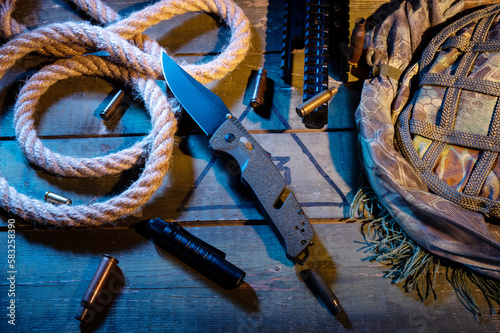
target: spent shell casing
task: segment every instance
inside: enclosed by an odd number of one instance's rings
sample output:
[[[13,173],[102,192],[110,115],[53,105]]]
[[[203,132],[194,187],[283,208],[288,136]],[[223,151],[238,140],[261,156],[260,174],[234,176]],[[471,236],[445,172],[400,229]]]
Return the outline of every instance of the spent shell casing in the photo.
[[[58,194],[54,193],[50,191],[47,191],[44,196],[44,200],[49,203],[51,203],[55,205],[63,205],[61,204],[71,205],[72,203],[71,199],[68,198]]]
[[[101,111],[100,115],[102,119],[106,121],[107,120],[111,119],[118,109],[122,103],[125,95],[125,91],[121,89],[115,89],[108,95],[112,97],[110,101],[106,106],[103,111]]]
[[[357,65],[362,55],[364,47],[365,29],[366,20],[361,17],[356,19],[355,26],[352,31],[350,49],[350,57],[348,61],[349,64],[355,66]]]
[[[84,295],[81,301],[81,304],[75,317],[76,319],[81,321],[85,320],[89,312],[89,309],[91,309],[96,301],[98,301],[98,297],[102,291],[106,288],[109,280],[115,267],[119,262],[116,258],[108,255],[103,255],[100,263]]]
[[[264,68],[259,68],[255,78],[251,97],[250,102],[250,106],[253,108],[259,108],[264,104],[264,100],[266,88],[267,74],[267,70],[263,69]]]
[[[297,114],[301,117],[303,117],[311,113],[318,108],[323,104],[329,101],[338,91],[337,87],[332,87],[332,88],[322,91],[303,103],[299,105],[296,109]]]

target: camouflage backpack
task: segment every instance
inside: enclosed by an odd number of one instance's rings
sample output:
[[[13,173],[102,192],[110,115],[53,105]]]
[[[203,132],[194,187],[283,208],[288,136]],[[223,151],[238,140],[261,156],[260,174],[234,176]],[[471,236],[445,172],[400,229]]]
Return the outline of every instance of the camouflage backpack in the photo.
[[[426,298],[434,288],[439,265],[446,266],[446,278],[458,290],[457,294],[475,315],[482,314],[470,293],[469,284],[474,284],[483,292],[491,307],[500,304],[500,186],[500,4],[478,10],[446,25],[447,21],[462,11],[468,2],[445,0],[416,0],[399,2],[393,12],[367,32],[365,39],[366,62],[374,69],[374,77],[365,81],[359,106],[355,115],[357,125],[361,160],[371,190],[360,189],[351,206],[351,216],[367,218],[370,222],[371,240],[368,247],[374,254],[371,258],[391,265],[387,275],[397,282],[405,281],[406,291],[419,290]],[[423,52],[418,62],[410,66],[422,41],[422,36],[433,27],[440,28]]]

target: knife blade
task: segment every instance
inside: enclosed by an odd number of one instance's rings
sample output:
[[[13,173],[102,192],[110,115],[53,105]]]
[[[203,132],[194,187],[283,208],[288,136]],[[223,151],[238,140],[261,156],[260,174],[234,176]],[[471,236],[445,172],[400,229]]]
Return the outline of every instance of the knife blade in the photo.
[[[305,262],[309,254],[308,248],[314,233],[312,226],[292,192],[288,191],[283,177],[268,154],[235,117],[231,113],[220,98],[192,77],[163,51],[161,60],[162,70],[167,86],[182,106],[190,115],[205,133],[210,136],[209,145],[213,153],[234,159],[240,167],[242,181],[251,192],[259,207],[283,245],[287,256],[291,260],[300,264]]]

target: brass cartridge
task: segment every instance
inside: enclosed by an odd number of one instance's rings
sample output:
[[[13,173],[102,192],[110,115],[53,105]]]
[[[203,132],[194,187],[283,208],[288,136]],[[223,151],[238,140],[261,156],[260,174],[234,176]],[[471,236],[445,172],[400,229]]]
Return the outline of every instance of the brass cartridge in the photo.
[[[319,107],[324,103],[328,102],[338,91],[337,87],[333,87],[317,94],[297,107],[296,110],[297,114],[301,117],[303,117],[311,113]]]

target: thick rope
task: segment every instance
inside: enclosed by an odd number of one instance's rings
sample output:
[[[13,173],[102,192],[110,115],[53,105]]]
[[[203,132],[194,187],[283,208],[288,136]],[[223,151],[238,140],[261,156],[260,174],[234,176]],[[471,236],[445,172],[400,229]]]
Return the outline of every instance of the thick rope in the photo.
[[[220,55],[211,61],[200,65],[183,65],[184,69],[202,83],[221,78],[236,67],[248,50],[250,37],[249,23],[239,7],[229,0],[160,1],[119,21],[120,16],[99,0],[73,0],[76,6],[103,25],[114,22],[106,27],[92,26],[85,23],[75,23],[53,24],[20,34],[0,48],[0,78],[20,59],[33,52],[64,58],[44,68],[30,78],[21,90],[15,105],[15,120],[16,136],[24,154],[30,162],[54,174],[72,177],[97,177],[117,174],[132,167],[145,159],[145,165],[139,178],[122,193],[106,202],[72,206],[63,205],[57,206],[34,199],[18,192],[0,175],[1,208],[26,220],[57,226],[69,226],[100,225],[113,222],[136,211],[149,200],[161,184],[168,167],[168,163],[172,153],[176,121],[174,114],[181,109],[174,99],[168,99],[155,80],[162,78],[159,60],[162,49],[157,43],[141,33],[150,26],[174,16],[193,11],[201,11],[215,13],[223,19],[232,31],[231,39]],[[34,120],[38,99],[56,81],[83,75],[91,75],[120,80],[132,87],[145,104],[147,110],[151,117],[152,129],[148,135],[131,147],[108,155],[91,158],[81,158],[66,156],[53,152],[44,146],[37,133]],[[12,26],[22,26],[10,18],[15,3],[11,0],[3,2],[0,6],[1,19],[0,30],[6,38],[24,29],[14,30]],[[106,59],[86,54],[101,50],[109,55]]]
[[[26,27],[15,20],[12,16],[14,9],[15,0],[2,0],[0,3],[0,34],[4,37],[11,37],[12,35],[16,35],[20,33],[26,29]]]
[[[109,24],[111,22],[116,21],[121,19],[121,16],[117,13],[111,8],[100,1],[90,0],[71,0],[80,10],[88,15],[97,22],[103,25]]]

